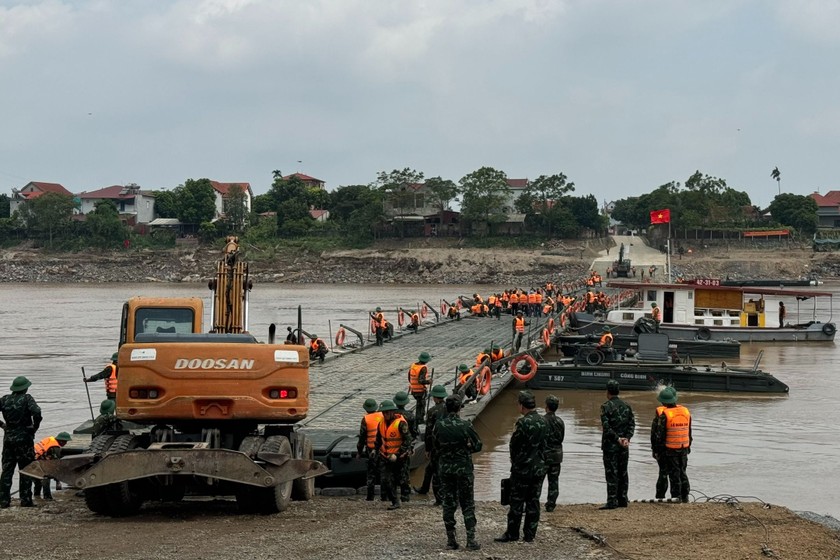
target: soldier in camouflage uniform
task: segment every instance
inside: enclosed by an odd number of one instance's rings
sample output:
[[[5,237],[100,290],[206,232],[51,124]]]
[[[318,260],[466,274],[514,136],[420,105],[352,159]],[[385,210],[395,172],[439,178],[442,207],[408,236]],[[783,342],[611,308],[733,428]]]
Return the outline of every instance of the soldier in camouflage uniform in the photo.
[[[540,517],[540,507],[539,500],[543,482],[546,472],[545,454],[548,435],[548,426],[544,419],[537,413],[534,395],[529,391],[520,391],[518,399],[519,411],[523,416],[518,420],[509,444],[511,461],[510,494],[510,508],[508,514],[506,533],[494,540],[498,542],[518,541],[522,522],[523,509],[525,514],[523,532],[524,542],[532,542],[535,537]]]
[[[407,421],[398,415],[396,405],[390,400],[384,400],[380,405],[380,410],[384,416],[376,435],[375,448],[379,455],[380,471],[382,492],[392,503],[388,510],[400,509],[401,505],[399,492],[402,473],[404,468],[403,463],[409,461],[412,448],[412,441]]]
[[[72,438],[68,432],[60,432],[54,437],[48,437],[35,444],[34,448],[35,454],[35,460],[58,460],[61,456],[61,448],[65,446]],[[35,479],[33,483],[35,497],[40,497],[43,489],[43,496],[44,500],[52,500],[50,478],[46,476],[43,480]],[[57,480],[56,485],[56,490],[61,490],[61,484]]]
[[[428,463],[425,469],[423,481],[421,487],[415,488],[415,492],[422,495],[427,495],[431,487],[435,497],[435,501],[434,505],[441,505],[440,483],[437,471],[438,467],[438,456],[434,446],[433,431],[437,421],[446,415],[446,411],[444,401],[447,395],[446,388],[442,385],[435,385],[432,389],[431,394],[435,404],[427,413],[426,418],[424,440],[426,448],[426,455]]]
[[[367,501],[374,501],[375,486],[380,479],[379,455],[375,447],[376,435],[378,431],[378,425],[383,416],[381,412],[377,412],[378,407],[375,399],[369,398],[364,401],[363,408],[366,414],[362,419],[357,443],[357,458],[367,460],[366,479]],[[387,499],[384,491],[380,488],[380,494],[382,502]]]
[[[26,393],[31,383],[26,377],[20,376],[15,379],[10,388],[12,394],[0,397],[0,411],[3,417],[0,426],[5,429],[2,454],[2,475],[0,475],[0,508],[10,507],[12,481],[15,467],[22,468],[34,461],[34,436],[42,420],[41,410],[32,396]],[[20,475],[20,507],[33,507],[32,492],[32,478]]]
[[[601,445],[607,486],[607,502],[598,509],[613,509],[617,507],[628,507],[628,477],[629,445],[635,431],[635,421],[632,409],[628,404],[618,397],[620,390],[619,382],[611,380],[606,383],[608,400],[601,405],[600,414],[602,429],[602,441]]]
[[[671,497],[685,503],[689,501],[690,483],[687,473],[688,456],[693,439],[690,411],[685,407],[677,404],[678,398],[676,389],[667,387],[658,394],[658,400],[663,406],[658,409],[651,428],[651,441],[653,456],[660,465],[664,462],[671,491]],[[667,481],[660,493],[660,484],[658,480],[657,485],[657,498],[664,498],[668,485]],[[669,422],[668,416],[672,418]]]
[[[92,431],[92,439],[109,431],[117,431],[122,430],[122,422],[114,415],[115,407],[115,401],[111,399],[106,399],[100,403],[100,415],[94,421]]]
[[[433,432],[433,438],[438,460],[438,465],[443,511],[443,519],[448,541],[446,547],[453,550],[460,548],[456,538],[456,525],[455,514],[459,505],[462,511],[467,538],[466,549],[477,550],[481,547],[475,539],[476,519],[475,515],[473,466],[471,454],[482,450],[482,443],[472,424],[457,417],[461,406],[460,396],[452,395],[445,399],[446,416],[436,422]]]
[[[559,406],[559,399],[553,395],[549,395],[545,402],[546,411],[544,419],[548,427],[548,436],[546,446],[546,460],[548,484],[548,493],[545,508],[548,513],[556,509],[556,504],[559,493],[559,477],[563,456],[563,444],[565,433],[565,423],[556,413]]]
[[[397,407],[397,413],[403,417],[408,424],[410,434],[413,440],[419,436],[419,431],[415,413],[405,408],[409,401],[408,393],[404,391],[399,391],[394,396],[394,403]],[[411,493],[410,478],[410,461],[403,461],[403,470],[400,480],[400,486],[402,501],[409,501]]]

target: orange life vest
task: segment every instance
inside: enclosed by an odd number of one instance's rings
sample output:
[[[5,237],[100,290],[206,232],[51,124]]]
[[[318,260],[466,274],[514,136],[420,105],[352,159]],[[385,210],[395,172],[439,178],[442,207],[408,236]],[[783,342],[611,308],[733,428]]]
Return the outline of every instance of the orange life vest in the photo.
[[[599,343],[600,347],[612,347],[614,336],[610,333],[604,333],[601,337]]]
[[[501,298],[502,301],[510,301],[510,297],[509,293],[505,291],[505,292],[502,293]]]
[[[491,356],[483,352],[477,355],[476,362],[476,366],[480,366],[485,359],[492,361],[492,360]]]
[[[474,304],[471,308],[471,313],[476,315],[481,313],[482,311],[482,305],[477,303],[478,304]]]
[[[393,454],[398,454],[402,441],[402,435],[399,429],[400,424],[403,420],[402,416],[397,416],[395,420],[387,427],[384,418],[379,425],[379,430],[382,440],[382,446],[379,452],[385,456]]]
[[[310,348],[313,353],[317,353],[319,351],[320,347],[320,339],[315,339],[311,341],[311,343]]]
[[[35,456],[36,460],[43,458],[50,449],[54,447],[61,447],[55,437],[50,436],[34,444]]]
[[[468,370],[470,371],[460,374],[458,381],[459,386],[464,386],[469,380],[470,376],[472,376],[472,380],[477,389],[480,389],[480,376],[474,374],[474,370]]]
[[[664,413],[666,416],[666,432],[665,447],[671,449],[686,449],[690,447],[690,440],[689,436],[690,424],[690,413],[686,407],[679,405],[673,407],[666,407]]]
[[[491,359],[492,362],[498,361],[504,358],[504,351],[501,349],[495,349],[497,350],[492,350],[490,355]]]
[[[517,333],[524,333],[525,329],[525,322],[524,318],[517,318],[519,317],[515,318],[515,329]]]
[[[490,306],[495,306],[496,300],[498,299],[494,296],[496,295],[492,295],[488,297],[487,304]]]
[[[542,303],[543,299],[542,293],[538,292],[536,293],[535,294],[535,299],[537,304],[538,304]]]
[[[106,394],[116,394],[118,382],[117,377],[118,367],[114,364],[110,364],[106,366],[111,368],[110,376],[106,380]]]
[[[512,293],[509,297],[509,303],[514,304],[518,304],[519,302],[519,298],[517,294],[516,293]]]
[[[364,419],[366,426],[366,447],[373,450],[375,446],[376,434],[379,426],[383,421],[384,416],[382,412],[373,412],[365,415]]]
[[[410,387],[410,392],[415,393],[426,393],[426,386],[420,383],[420,375],[423,369],[427,369],[426,364],[414,363],[410,368],[408,376]]]
[[[653,320],[659,322],[661,319],[661,311],[659,307],[658,306],[653,308],[651,312]]]
[[[537,303],[537,294],[533,292],[528,295],[528,302],[529,304],[533,304]]]

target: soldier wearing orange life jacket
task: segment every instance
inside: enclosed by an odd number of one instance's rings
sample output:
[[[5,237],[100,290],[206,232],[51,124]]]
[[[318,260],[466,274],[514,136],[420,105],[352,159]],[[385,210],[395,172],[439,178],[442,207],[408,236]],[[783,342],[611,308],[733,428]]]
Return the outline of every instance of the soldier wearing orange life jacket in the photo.
[[[379,478],[379,470],[378,455],[375,448],[376,436],[380,424],[383,418],[383,413],[377,411],[377,404],[374,399],[369,398],[364,401],[363,407],[366,413],[362,420],[357,443],[357,458],[367,458],[367,474],[366,478],[367,496],[366,501],[373,501],[375,486]],[[383,502],[386,498],[384,491],[381,495]]]
[[[61,432],[54,437],[50,436],[34,444],[35,460],[48,460],[59,459],[61,454],[61,449],[64,445],[73,438],[66,432]],[[35,497],[41,497],[43,487],[43,500],[52,500],[49,478],[45,477],[43,480],[37,479],[34,482],[34,493]],[[61,489],[60,483],[57,483],[57,490]]]
[[[525,331],[525,327],[529,324],[525,321],[522,310],[518,310],[513,320],[513,332],[514,338],[512,354],[518,353]]]
[[[404,462],[409,460],[412,447],[412,441],[407,421],[397,412],[397,407],[392,400],[383,400],[379,407],[383,417],[376,434],[375,446],[380,464],[381,485],[385,495],[392,503],[388,510],[400,509],[401,504],[399,491]]]
[[[312,334],[309,348],[309,355],[311,360],[318,359],[319,363],[323,363],[327,352],[329,351],[326,346],[326,345],[316,334]]]
[[[687,408],[677,404],[677,391],[671,387],[667,387],[658,394],[658,400],[663,406],[658,408],[651,430],[651,444],[653,456],[658,461],[663,456],[666,466],[672,499],[677,499],[684,503],[689,502],[690,484],[687,474],[687,461],[693,439],[691,424],[691,414]],[[657,487],[657,498],[664,498],[665,488],[661,489],[658,482]]]
[[[116,399],[117,388],[118,384],[118,353],[114,353],[111,358],[111,363],[106,366],[102,371],[90,377],[84,379],[85,383],[106,379],[106,396],[110,399]]]

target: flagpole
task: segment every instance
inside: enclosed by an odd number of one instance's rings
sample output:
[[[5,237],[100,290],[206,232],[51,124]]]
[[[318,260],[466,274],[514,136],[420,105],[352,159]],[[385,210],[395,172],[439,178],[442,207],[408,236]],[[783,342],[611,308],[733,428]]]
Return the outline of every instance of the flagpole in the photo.
[[[668,230],[668,237],[666,245],[667,252],[666,257],[667,268],[668,278],[668,283],[672,283],[671,260],[671,247],[670,242],[671,232],[670,217],[669,215]]]

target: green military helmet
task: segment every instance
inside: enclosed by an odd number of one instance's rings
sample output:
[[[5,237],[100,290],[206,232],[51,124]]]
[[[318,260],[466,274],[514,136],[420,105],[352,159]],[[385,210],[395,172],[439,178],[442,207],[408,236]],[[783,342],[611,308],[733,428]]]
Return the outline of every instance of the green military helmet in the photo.
[[[445,405],[447,412],[457,412],[461,409],[462,405],[462,398],[458,395],[448,395],[445,400]]]
[[[379,312],[381,312],[381,307],[376,307],[375,311],[378,313]]]
[[[676,390],[672,387],[667,387],[659,392],[658,397],[658,401],[663,404],[677,404],[677,394]]]
[[[369,398],[364,401],[363,408],[366,412],[371,413],[377,411],[377,404],[376,400],[372,398]]]
[[[118,361],[118,353],[116,352],[114,353],[113,353],[111,357],[111,361],[115,363]]]
[[[497,344],[492,344],[491,348],[492,350],[496,350],[500,349],[499,345]]]
[[[27,389],[31,386],[31,382],[24,376],[17,376],[14,380],[9,389],[13,392],[19,392],[23,391]]]
[[[489,348],[485,348],[483,351],[484,354],[490,354],[491,350]]]
[[[310,334],[310,338],[313,340],[318,338],[318,335],[316,334]]]
[[[466,373],[470,371],[470,369],[468,365],[463,363],[458,366],[458,371],[462,373]]]
[[[100,414],[112,414],[115,410],[115,401],[111,399],[106,399],[101,402],[100,407]]]
[[[394,411],[398,410],[395,404],[392,400],[386,399],[381,402],[379,409],[381,412]]]
[[[609,333],[611,332],[611,328],[610,327],[605,325],[604,327],[603,325],[602,332],[605,333]]]
[[[59,441],[67,442],[72,440],[72,438],[69,433],[65,432],[59,432],[55,437],[56,440]]]
[[[446,398],[448,394],[446,388],[442,385],[435,385],[432,389],[431,393],[432,397],[441,398]]]
[[[521,390],[518,395],[518,403],[524,407],[531,409],[536,407],[536,403],[535,398],[532,392],[528,390]]]
[[[652,302],[651,304],[651,308],[653,308],[657,307],[657,303],[656,302]]]
[[[395,405],[401,407],[407,405],[409,401],[409,397],[406,391],[398,391],[394,396],[393,400]]]
[[[546,405],[554,406],[555,408],[559,406],[559,398],[554,395],[549,395],[545,400]]]
[[[620,389],[620,385],[618,381],[612,379],[606,382],[606,390],[612,394],[618,394]]]
[[[418,362],[424,364],[429,362],[431,358],[430,354],[428,352],[424,351],[422,352],[421,352],[418,358]]]

